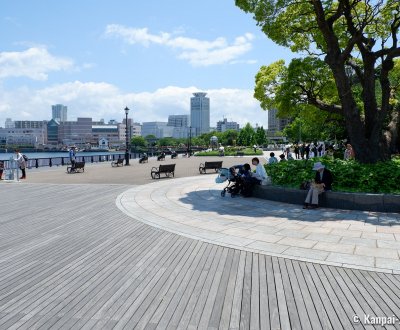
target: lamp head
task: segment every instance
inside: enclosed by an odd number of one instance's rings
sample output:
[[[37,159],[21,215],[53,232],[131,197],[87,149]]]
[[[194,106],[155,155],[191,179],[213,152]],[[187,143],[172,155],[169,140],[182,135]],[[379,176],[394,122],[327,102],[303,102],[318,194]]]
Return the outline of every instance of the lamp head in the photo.
[[[128,115],[130,109],[126,106],[126,108],[124,110],[126,115]]]

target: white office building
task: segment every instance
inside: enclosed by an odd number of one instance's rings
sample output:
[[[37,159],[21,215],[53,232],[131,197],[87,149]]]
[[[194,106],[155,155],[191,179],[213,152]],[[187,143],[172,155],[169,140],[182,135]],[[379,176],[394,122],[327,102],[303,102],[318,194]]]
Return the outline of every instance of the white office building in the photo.
[[[168,120],[168,126],[179,127],[189,127],[189,115],[169,115]]]
[[[228,130],[234,130],[239,131],[240,128],[238,123],[236,122],[231,121],[229,123],[225,117],[222,121],[218,121],[217,124],[216,130],[219,132],[224,132]]]
[[[190,116],[190,120],[191,124],[190,125],[193,129],[193,136],[198,136],[202,134],[210,132],[210,98],[206,97],[207,93],[199,92],[193,93],[194,97],[191,98]]]
[[[173,133],[174,127],[170,126],[169,127],[167,122],[143,122],[142,125],[141,136],[145,137],[149,135],[154,135],[156,138],[171,137],[173,136]]]

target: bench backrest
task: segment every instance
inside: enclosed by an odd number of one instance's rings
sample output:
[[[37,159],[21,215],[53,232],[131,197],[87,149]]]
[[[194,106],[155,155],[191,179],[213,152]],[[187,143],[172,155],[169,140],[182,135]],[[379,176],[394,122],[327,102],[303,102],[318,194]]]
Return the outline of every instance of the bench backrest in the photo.
[[[169,164],[165,165],[160,165],[158,171],[161,172],[173,172],[175,168],[175,165],[177,164]]]
[[[117,160],[117,164],[122,164],[124,159],[122,158],[118,158]]]
[[[85,164],[85,162],[75,162],[75,163],[74,167],[77,168],[84,168]]]
[[[206,160],[205,164],[205,168],[209,168],[208,167],[212,168],[216,167],[221,168],[222,166],[223,161],[222,163],[222,161],[208,162]]]

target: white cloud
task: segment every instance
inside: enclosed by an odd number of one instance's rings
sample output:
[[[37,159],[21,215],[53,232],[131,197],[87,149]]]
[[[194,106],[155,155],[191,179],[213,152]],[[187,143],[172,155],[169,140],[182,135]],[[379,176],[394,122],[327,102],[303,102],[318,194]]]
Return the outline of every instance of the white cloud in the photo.
[[[2,101],[0,108],[0,126],[3,126],[6,118],[10,117],[14,120],[49,120],[51,116],[51,105],[60,103],[68,106],[68,118],[73,121],[78,117],[91,117],[95,120],[105,119],[107,121],[111,119],[122,121],[125,115],[123,110],[127,105],[131,110],[130,117],[139,122],[148,121],[167,121],[169,114],[190,114],[190,98],[193,92],[200,91],[207,92],[210,98],[211,112],[211,126],[216,126],[216,122],[224,117],[230,120],[236,121],[242,125],[248,122],[253,124],[257,123],[266,127],[267,114],[261,110],[258,102],[254,99],[252,90],[232,89],[224,89],[202,90],[196,87],[182,87],[170,86],[158,89],[152,92],[130,93],[123,93],[116,86],[106,83],[83,82],[75,81],[38,90],[23,88],[9,92],[0,90],[0,97]]]
[[[73,65],[73,61],[65,58],[56,57],[52,55],[43,47],[32,47],[24,51],[18,52],[0,52],[0,79],[11,77],[22,77],[24,76],[34,80],[47,80],[48,72],[53,71],[57,71],[70,69]]]
[[[242,36],[237,37],[232,44],[229,44],[225,38],[219,37],[212,41],[207,41],[179,36],[177,37],[169,33],[162,32],[157,35],[149,33],[148,28],[131,28],[116,24],[111,24],[106,27],[105,36],[120,38],[129,44],[140,44],[148,48],[153,44],[162,45],[179,51],[178,58],[189,61],[189,63],[195,66],[206,66],[233,62],[238,58],[251,50],[252,46],[251,42],[254,38],[253,34],[247,33]]]

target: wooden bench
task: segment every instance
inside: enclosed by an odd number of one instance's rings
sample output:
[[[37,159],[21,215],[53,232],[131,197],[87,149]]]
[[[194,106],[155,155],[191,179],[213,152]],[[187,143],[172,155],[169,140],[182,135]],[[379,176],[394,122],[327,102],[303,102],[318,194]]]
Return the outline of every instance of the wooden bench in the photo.
[[[124,159],[122,158],[117,159],[116,161],[112,161],[111,164],[112,167],[118,167],[119,165],[123,166],[123,161]]]
[[[165,165],[161,165],[157,168],[158,167],[153,167],[151,170],[151,176],[153,179],[158,178],[160,178],[160,174],[163,173],[167,176],[165,177],[170,177],[171,173],[174,178],[175,164],[167,164]]]
[[[214,162],[205,162],[204,164],[202,163],[200,164],[199,169],[200,174],[205,174],[207,169],[214,169],[216,173],[221,167],[222,169],[222,161],[216,161]]]
[[[157,161],[161,161],[165,160],[165,154],[164,153],[160,154],[157,158]]]
[[[85,162],[75,162],[75,164],[67,167],[67,173],[71,173],[84,172]]]
[[[139,163],[149,162],[148,161],[148,156],[146,155],[144,156],[143,156],[139,159]]]

